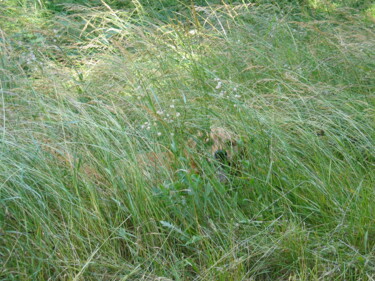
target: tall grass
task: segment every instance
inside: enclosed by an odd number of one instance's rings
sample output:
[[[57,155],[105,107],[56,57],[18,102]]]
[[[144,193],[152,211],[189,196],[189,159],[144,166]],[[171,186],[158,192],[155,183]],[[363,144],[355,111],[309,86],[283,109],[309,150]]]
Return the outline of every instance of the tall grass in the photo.
[[[373,280],[375,273],[374,243],[375,239],[374,216],[374,52],[375,46],[373,24],[351,10],[342,10],[310,16],[273,5],[242,4],[199,6],[186,5],[170,20],[152,17],[145,6],[135,0],[133,9],[118,10],[105,3],[97,7],[73,5],[66,8],[67,14],[56,14],[26,23],[17,34],[4,24],[0,42],[1,146],[0,241],[2,265],[0,276],[6,280]],[[224,127],[238,135],[239,152],[228,169],[229,180],[225,183],[219,181],[209,147],[199,133],[208,133],[213,126]],[[165,165],[149,166],[140,164],[139,156],[153,152],[170,152],[175,156]],[[200,173],[192,173],[189,158],[195,159]],[[193,137],[198,145],[189,149],[187,140]],[[22,34],[22,29],[34,31]]]

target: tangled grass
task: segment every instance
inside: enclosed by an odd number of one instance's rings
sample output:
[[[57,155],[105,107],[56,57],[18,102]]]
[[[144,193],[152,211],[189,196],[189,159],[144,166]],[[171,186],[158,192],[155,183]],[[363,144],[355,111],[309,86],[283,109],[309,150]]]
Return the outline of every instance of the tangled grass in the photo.
[[[137,0],[138,5],[128,10],[115,9],[104,2],[99,7],[72,5],[66,8],[66,13],[45,16],[45,10],[35,10],[35,16],[19,26],[2,22],[0,39],[1,148],[0,180],[0,256],[3,261],[0,273],[2,280],[373,280],[375,275],[374,142],[374,87],[375,41],[373,23],[351,10],[338,9],[334,12],[309,15],[271,5],[242,4],[199,6],[182,6],[169,21],[153,18]],[[237,134],[240,151],[229,170],[230,180],[224,184],[215,177],[215,167],[204,141],[196,138],[197,146],[187,151],[199,166],[199,174],[192,173],[185,153],[188,139],[209,131],[212,126],[226,127]],[[146,170],[137,160],[137,155],[151,152],[171,152],[175,157],[173,162]]]

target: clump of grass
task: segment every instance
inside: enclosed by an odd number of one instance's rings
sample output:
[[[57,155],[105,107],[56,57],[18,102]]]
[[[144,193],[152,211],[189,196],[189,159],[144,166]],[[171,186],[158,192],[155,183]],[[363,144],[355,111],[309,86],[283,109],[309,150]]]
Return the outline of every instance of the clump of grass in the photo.
[[[370,280],[375,273],[374,248],[374,106],[374,35],[370,24],[359,15],[341,11],[339,16],[322,14],[317,20],[301,14],[291,14],[273,5],[236,5],[186,6],[174,21],[154,20],[141,4],[130,10],[116,10],[104,4],[96,8],[72,5],[65,18],[49,16],[44,43],[38,47],[26,66],[23,59],[29,48],[17,48],[11,33],[2,33],[1,47],[0,91],[2,102],[1,160],[0,171],[1,184],[0,243],[3,262],[1,276],[5,279],[39,280],[50,279],[97,280],[211,280],[274,279],[306,280],[321,279]],[[216,176],[215,165],[204,140],[199,137],[215,126],[227,127],[238,136],[239,151],[228,171],[228,183],[220,182]],[[166,152],[173,155],[169,164],[150,167],[140,166],[139,155]],[[199,173],[192,173],[190,159],[197,163]],[[188,148],[188,138],[195,138],[197,146]]]

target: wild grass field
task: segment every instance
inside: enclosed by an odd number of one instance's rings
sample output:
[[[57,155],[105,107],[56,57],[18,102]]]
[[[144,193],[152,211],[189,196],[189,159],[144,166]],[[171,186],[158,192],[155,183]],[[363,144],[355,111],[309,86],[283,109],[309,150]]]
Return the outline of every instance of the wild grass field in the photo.
[[[375,5],[365,1],[193,1],[162,0],[102,1],[57,1],[4,0],[0,4],[0,280],[197,280],[205,281],[256,280],[375,280],[375,275],[375,33]],[[224,128],[235,135],[238,150],[224,168],[228,180],[222,182],[217,176],[218,165],[205,138],[213,127]],[[153,166],[139,161],[139,156],[152,153],[173,155]],[[194,171],[191,166],[191,159],[198,165]],[[194,139],[195,146],[188,146],[189,139]]]

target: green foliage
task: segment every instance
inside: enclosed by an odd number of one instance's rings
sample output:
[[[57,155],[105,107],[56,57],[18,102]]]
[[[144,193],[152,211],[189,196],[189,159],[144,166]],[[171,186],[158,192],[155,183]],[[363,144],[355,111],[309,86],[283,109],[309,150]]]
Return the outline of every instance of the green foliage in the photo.
[[[227,6],[213,1],[192,3],[171,1],[106,1],[107,5],[92,1],[16,1],[0,2],[5,20],[0,22],[0,180],[0,231],[1,279],[10,280],[361,280],[371,280],[375,273],[374,144],[374,59],[375,39],[372,22],[359,10],[316,6],[308,11],[297,6],[270,2],[247,5],[246,1],[233,1]],[[229,162],[220,165],[214,158],[207,137],[213,127],[222,127],[234,134],[238,149]],[[226,181],[220,181],[219,173],[226,176]]]

